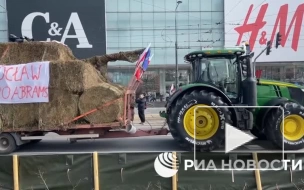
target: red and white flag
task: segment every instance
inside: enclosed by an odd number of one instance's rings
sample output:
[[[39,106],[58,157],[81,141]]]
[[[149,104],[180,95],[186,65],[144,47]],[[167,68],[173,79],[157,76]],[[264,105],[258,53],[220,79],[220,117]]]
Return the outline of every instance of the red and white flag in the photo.
[[[175,91],[174,83],[173,85],[172,83],[170,90],[170,95],[172,95]]]

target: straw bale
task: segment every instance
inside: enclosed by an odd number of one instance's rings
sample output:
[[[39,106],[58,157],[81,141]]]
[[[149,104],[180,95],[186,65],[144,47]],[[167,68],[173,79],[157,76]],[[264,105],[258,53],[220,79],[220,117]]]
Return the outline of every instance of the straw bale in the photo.
[[[57,127],[62,124],[69,121],[74,118],[78,115],[78,104],[79,96],[63,90],[51,89],[48,91],[50,92],[49,97],[49,102],[47,103],[39,103],[37,117],[38,122],[40,127],[48,129],[52,128]]]
[[[76,59],[72,52],[70,48],[62,44],[54,42],[28,42],[18,43],[10,42],[8,43],[0,43],[0,50],[1,64],[9,65],[12,64],[17,64],[33,62],[45,60],[49,61],[70,60],[74,60]]]
[[[122,91],[126,90],[126,86],[125,88],[124,86],[119,84],[107,82],[111,85],[114,86],[120,90]]]
[[[136,49],[138,50],[120,52],[116,53],[108,54],[100,56],[94,56],[89,58],[83,59],[83,61],[88,62],[94,66],[106,80],[104,81],[107,81],[108,77],[107,78],[108,69],[107,71],[108,62],[122,61],[126,61],[132,63],[139,59],[140,54],[145,50],[143,49]]]
[[[3,129],[17,129],[24,128],[28,130],[28,131],[42,129],[44,128],[49,130],[50,129],[55,128],[64,123],[72,119],[78,115],[78,104],[79,96],[63,90],[49,89],[49,103],[38,103],[16,104],[0,104],[1,121]]]
[[[75,60],[73,61],[61,61],[51,62],[50,65],[50,87],[53,88],[57,89],[66,90],[77,93],[81,93],[85,90],[91,87],[103,82],[104,79],[102,77],[98,72],[91,64],[83,62],[84,61]]]
[[[80,97],[79,104],[79,108],[81,115],[108,102],[116,99],[119,98],[123,98],[124,92],[118,88],[110,84],[106,83],[102,83],[85,91]],[[85,118],[88,122],[97,124],[98,123],[108,123],[112,122],[117,121],[117,119],[121,117],[123,113],[123,109],[124,103],[123,99],[121,99],[121,100],[114,103],[95,112],[86,116]]]
[[[107,68],[108,60],[104,60],[99,58],[104,56],[95,56],[90,58],[84,59],[83,60],[83,61],[91,64],[95,69],[99,71],[100,75],[106,80],[103,81],[107,82],[107,77],[108,79],[107,74],[108,70]]]
[[[29,103],[27,104],[0,104],[1,123],[2,125],[1,127],[5,130],[9,129],[11,130],[21,128],[34,129],[37,125],[36,115],[37,113],[37,104],[33,104]]]

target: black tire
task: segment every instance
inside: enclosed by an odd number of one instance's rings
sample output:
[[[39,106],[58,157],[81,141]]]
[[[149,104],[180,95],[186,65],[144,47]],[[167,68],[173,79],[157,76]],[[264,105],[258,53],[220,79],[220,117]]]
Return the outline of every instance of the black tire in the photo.
[[[11,134],[7,133],[1,133],[0,136],[0,154],[9,154],[15,151],[17,148],[16,142],[14,138]]]
[[[265,133],[267,137],[273,144],[282,149],[283,149],[283,140],[284,142],[284,150],[296,150],[303,149],[304,147],[304,136],[303,136],[297,140],[292,141],[285,138],[281,131],[281,126],[280,128],[283,119],[282,114],[282,110],[280,109],[274,109],[269,112],[265,118]],[[304,107],[296,103],[290,102],[291,101],[286,101],[279,105],[284,109],[284,118],[291,115],[295,115],[301,117],[304,121]],[[296,126],[299,126],[304,127],[304,126],[298,125]]]
[[[189,92],[178,98],[176,104],[172,106],[171,110],[168,117],[168,125],[171,133],[173,137],[179,144],[179,145],[187,150],[193,151],[194,147],[194,139],[188,134],[184,128],[183,123],[184,117],[186,112],[192,107],[198,104],[203,104],[213,106],[228,106],[222,99],[222,98],[216,95],[212,92],[209,92],[205,90],[195,90],[190,92]],[[232,125],[231,114],[228,108],[224,108],[213,108],[217,114],[219,121],[219,127],[215,134],[209,139],[203,140],[196,140],[196,151],[200,151],[202,152],[207,151],[211,151],[215,149],[220,147],[223,143],[225,139],[225,128],[226,122]]]
[[[267,138],[264,132],[263,132],[259,129],[257,127],[253,127],[253,128],[250,132],[260,140],[267,140]]]
[[[39,139],[35,140],[31,140],[30,143],[35,144],[39,143],[39,141],[40,143],[42,139]]]

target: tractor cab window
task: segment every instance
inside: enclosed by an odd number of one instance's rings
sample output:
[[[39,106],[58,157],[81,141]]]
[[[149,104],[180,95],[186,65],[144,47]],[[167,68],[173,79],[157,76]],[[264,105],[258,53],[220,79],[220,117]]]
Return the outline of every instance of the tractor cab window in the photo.
[[[194,62],[193,63],[193,82],[196,82],[209,84],[215,86],[220,89],[232,98],[237,96],[237,65],[235,61],[235,60],[224,58],[210,58],[208,59],[198,59]]]

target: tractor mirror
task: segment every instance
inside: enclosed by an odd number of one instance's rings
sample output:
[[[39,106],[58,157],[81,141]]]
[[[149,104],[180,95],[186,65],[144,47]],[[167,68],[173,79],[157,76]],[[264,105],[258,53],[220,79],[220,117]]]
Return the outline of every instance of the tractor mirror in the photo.
[[[253,58],[254,56],[254,52],[252,52],[249,54],[250,58]]]

